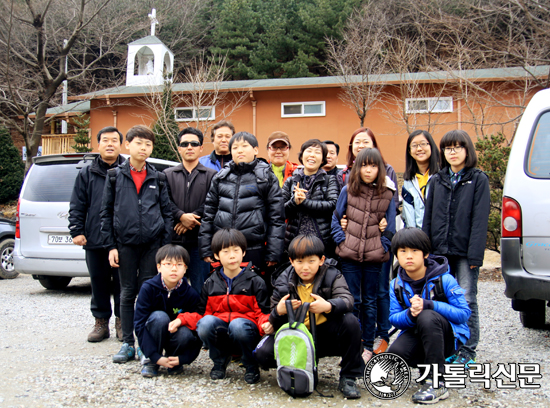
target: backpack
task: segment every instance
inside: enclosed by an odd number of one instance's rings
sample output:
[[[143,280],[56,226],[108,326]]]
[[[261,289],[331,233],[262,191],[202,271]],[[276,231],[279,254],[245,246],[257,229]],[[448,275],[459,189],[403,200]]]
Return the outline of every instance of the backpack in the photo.
[[[116,178],[118,166],[117,168],[113,168],[108,170],[108,176],[112,187],[113,195],[114,196],[116,192]],[[159,187],[160,190],[164,187],[166,180],[166,173],[157,171],[158,175],[158,179],[157,179]]]
[[[317,362],[314,339],[315,331],[315,317],[313,313],[310,313],[310,328],[312,326],[313,336],[308,330],[304,323],[303,323],[309,308],[309,303],[305,303],[298,309],[295,316],[291,301],[287,299],[286,304],[289,322],[282,326],[277,332],[275,336],[274,348],[277,365],[277,382],[281,389],[294,398],[299,397],[306,397],[313,393],[317,385],[318,381]]]

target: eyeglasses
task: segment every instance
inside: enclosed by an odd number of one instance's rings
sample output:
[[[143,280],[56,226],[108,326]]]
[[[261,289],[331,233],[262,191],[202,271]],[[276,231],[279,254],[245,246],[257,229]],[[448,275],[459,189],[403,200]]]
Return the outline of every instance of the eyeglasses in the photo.
[[[182,263],[176,263],[164,262],[166,263],[161,263],[161,265],[166,267],[169,269],[173,268],[175,265],[177,268],[178,269],[182,269],[185,267],[185,263],[181,262]]]
[[[445,147],[444,150],[445,154],[449,154],[453,152],[457,153],[461,153],[463,151],[464,147],[465,146],[456,146],[454,147]]]
[[[286,146],[280,147],[269,146],[269,150],[274,152],[277,151],[285,152],[285,151],[289,150],[289,146],[288,145],[284,145]]]
[[[410,147],[411,151],[413,151],[418,149],[418,147],[422,147],[420,148],[425,149],[430,146],[428,142],[421,142],[423,143],[415,144],[411,144]]]
[[[200,146],[200,143],[197,141],[184,141],[179,144],[180,147],[187,148],[190,144],[191,146],[191,147],[195,148]]]

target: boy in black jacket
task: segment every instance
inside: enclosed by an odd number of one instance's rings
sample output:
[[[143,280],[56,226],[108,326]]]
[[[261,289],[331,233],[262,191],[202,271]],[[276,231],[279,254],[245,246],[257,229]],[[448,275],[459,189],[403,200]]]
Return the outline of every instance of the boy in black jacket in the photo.
[[[316,352],[318,357],[333,356],[342,356],[339,389],[347,399],[358,399],[361,395],[355,379],[362,376],[362,357],[361,330],[358,320],[352,313],[354,301],[344,277],[336,267],[336,261],[324,256],[325,249],[321,240],[314,235],[299,235],[290,243],[288,251],[291,264],[276,280],[271,301],[271,312],[268,322],[261,326],[267,334],[259,343],[255,351],[255,356],[261,366],[275,368],[276,364],[274,353],[274,333],[284,324],[288,322],[285,301],[290,298],[295,310],[304,302],[310,302],[310,312],[315,313],[316,331]],[[304,323],[310,331],[309,315]]]
[[[120,306],[123,337],[123,345],[119,352],[113,356],[113,363],[124,363],[135,358],[133,326],[135,299],[142,284],[156,274],[155,255],[159,247],[170,243],[172,228],[172,214],[170,201],[164,175],[146,162],[152,151],[155,138],[154,133],[145,126],[138,125],[131,128],[126,135],[126,147],[130,152],[130,159],[108,174],[108,179],[105,185],[100,215],[101,219],[101,232],[106,247],[109,251],[109,262],[112,267],[118,267],[121,287],[121,302]]]
[[[184,276],[187,271],[190,260],[188,252],[182,247],[175,245],[166,245],[159,249],[156,255],[157,270],[159,274],[144,283],[141,289],[137,300],[134,321],[135,331],[143,354],[149,360],[143,365],[141,373],[143,377],[154,377],[158,375],[159,366],[167,367],[169,375],[181,372],[183,364],[189,364],[195,360],[200,351],[202,344],[196,333],[185,327],[174,328],[173,322],[179,313],[196,311],[200,297],[189,284]],[[164,349],[166,356],[161,355]]]

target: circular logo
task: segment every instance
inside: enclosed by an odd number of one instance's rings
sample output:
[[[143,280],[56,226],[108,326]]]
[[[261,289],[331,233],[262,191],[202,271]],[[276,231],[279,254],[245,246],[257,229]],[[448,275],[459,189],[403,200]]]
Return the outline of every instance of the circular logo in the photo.
[[[381,353],[383,354],[374,355],[368,363],[366,364],[363,377],[366,388],[372,395],[380,399],[387,400],[395,399],[401,396],[408,389],[411,379],[410,369],[405,361],[400,356],[390,353]]]

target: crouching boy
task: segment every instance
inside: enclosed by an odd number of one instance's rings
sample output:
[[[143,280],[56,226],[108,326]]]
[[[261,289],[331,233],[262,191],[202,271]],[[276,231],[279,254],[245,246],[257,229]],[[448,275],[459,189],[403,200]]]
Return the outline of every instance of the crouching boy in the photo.
[[[211,380],[225,379],[227,367],[233,354],[240,354],[242,363],[246,370],[244,377],[246,383],[253,384],[260,380],[260,374],[257,362],[253,356],[253,351],[264,332],[261,326],[268,320],[269,314],[267,289],[263,280],[252,268],[252,263],[241,264],[247,248],[246,238],[241,232],[234,229],[221,229],[213,235],[211,248],[215,258],[220,261],[221,267],[216,269],[204,283],[197,313],[184,313],[179,315],[173,326],[185,325],[192,330],[196,329],[200,338],[209,349],[209,353],[214,365],[210,373]]]
[[[443,375],[445,358],[453,355],[460,344],[465,344],[470,335],[467,323],[471,313],[465,298],[463,290],[449,272],[448,260],[444,257],[429,255],[431,246],[429,238],[422,230],[414,228],[406,228],[397,232],[392,241],[392,251],[397,258],[400,266],[397,277],[390,283],[390,321],[393,326],[402,330],[387,352],[398,354],[411,366],[415,367],[419,364],[437,364],[439,373]],[[442,381],[434,383],[433,377],[425,380],[420,389],[412,396],[413,402],[431,404],[447,398],[449,394]]]
[[[176,245],[165,245],[159,249],[156,255],[156,263],[159,274],[144,283],[139,293],[136,305],[134,325],[140,347],[146,359],[141,372],[144,377],[153,377],[158,375],[159,365],[167,368],[169,374],[176,374],[182,371],[182,365],[192,363],[199,354],[202,344],[196,333],[185,327],[179,327],[179,320],[175,319],[179,313],[196,311],[200,297],[189,284],[184,275],[190,262],[189,254],[184,248]]]
[[[341,356],[339,389],[347,399],[359,399],[361,395],[355,379],[362,376],[361,366],[362,362],[361,354],[362,350],[360,324],[352,312],[354,301],[343,276],[335,266],[337,262],[332,259],[325,259],[325,249],[321,240],[313,235],[299,235],[290,242],[288,251],[291,264],[276,280],[271,301],[271,313],[268,321],[263,327],[265,332],[270,335],[263,338],[255,351],[256,358],[263,367],[276,367],[274,352],[274,332],[288,321],[285,301],[290,299],[295,310],[304,302],[310,302],[310,312],[315,313],[316,333],[316,353],[318,357],[333,356]],[[307,328],[311,331],[309,316],[304,321]]]

